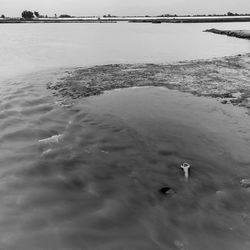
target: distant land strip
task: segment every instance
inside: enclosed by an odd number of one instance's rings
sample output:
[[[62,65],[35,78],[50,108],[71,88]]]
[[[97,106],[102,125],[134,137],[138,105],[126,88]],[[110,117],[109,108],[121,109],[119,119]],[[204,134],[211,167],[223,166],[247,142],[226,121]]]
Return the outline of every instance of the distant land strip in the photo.
[[[163,23],[206,23],[217,22],[215,23],[222,22],[250,22],[250,16],[213,16],[183,17],[178,16],[176,17],[95,17],[77,18],[73,17],[67,18],[36,18],[28,20],[21,18],[0,18],[0,23],[114,23],[118,22],[125,21],[133,23],[154,23],[158,24]]]
[[[214,29],[208,29],[203,32],[209,32],[217,34],[225,35],[234,37],[246,39],[250,39],[250,30],[222,30],[216,29],[212,28]]]

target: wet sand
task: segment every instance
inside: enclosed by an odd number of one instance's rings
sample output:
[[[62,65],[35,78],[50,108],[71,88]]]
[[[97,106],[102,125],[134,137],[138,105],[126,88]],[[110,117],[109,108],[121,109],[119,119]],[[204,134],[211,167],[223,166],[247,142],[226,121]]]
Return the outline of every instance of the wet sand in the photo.
[[[250,74],[250,54],[242,55],[229,57],[217,58],[209,60],[202,60],[186,61],[167,65],[149,64],[124,65],[120,64],[99,66],[88,68],[79,68],[67,71],[63,77],[54,82],[50,82],[47,86],[59,98],[62,103],[70,103],[74,100],[80,98],[100,94],[107,90],[137,86],[163,86],[170,89],[175,89],[184,92],[188,92],[198,96],[203,96],[216,98],[224,104],[229,103],[247,108],[249,111],[250,86],[249,82]]]

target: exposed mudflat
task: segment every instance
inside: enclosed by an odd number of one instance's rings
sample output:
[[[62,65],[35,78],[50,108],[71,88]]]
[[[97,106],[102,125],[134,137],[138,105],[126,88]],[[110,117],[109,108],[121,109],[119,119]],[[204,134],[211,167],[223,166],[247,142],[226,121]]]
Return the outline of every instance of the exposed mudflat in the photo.
[[[205,32],[209,32],[217,34],[225,35],[234,37],[246,39],[250,39],[250,30],[220,30],[212,28],[213,29],[209,29],[205,30]]]
[[[230,103],[248,108],[250,108],[249,100],[250,96],[250,54],[204,60],[197,60],[180,62],[175,64],[138,64],[134,65],[120,64],[104,65],[87,68],[79,68],[68,70],[64,76],[57,81],[51,82],[47,85],[48,89],[53,90],[54,95],[58,96],[61,102],[67,104],[72,102],[72,100],[84,97],[102,94],[104,91],[119,88],[124,88],[136,86],[163,86],[171,89],[175,89],[184,92],[189,92],[198,96],[204,96],[218,98],[223,104]]]

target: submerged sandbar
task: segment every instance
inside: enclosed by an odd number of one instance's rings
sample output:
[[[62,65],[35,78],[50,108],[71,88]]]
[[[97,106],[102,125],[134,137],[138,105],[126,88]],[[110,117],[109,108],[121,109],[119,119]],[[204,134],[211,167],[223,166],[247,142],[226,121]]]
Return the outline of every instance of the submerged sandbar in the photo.
[[[175,89],[184,92],[188,92],[198,96],[204,96],[218,98],[223,104],[230,103],[236,105],[243,106],[250,109],[250,86],[249,82],[250,74],[250,54],[218,58],[207,60],[197,60],[180,62],[173,64],[116,64],[96,66],[87,68],[77,68],[68,70],[62,78],[48,84],[47,88],[53,91],[53,93],[65,102],[84,97],[102,94],[106,90],[139,86],[163,86],[171,89]]]

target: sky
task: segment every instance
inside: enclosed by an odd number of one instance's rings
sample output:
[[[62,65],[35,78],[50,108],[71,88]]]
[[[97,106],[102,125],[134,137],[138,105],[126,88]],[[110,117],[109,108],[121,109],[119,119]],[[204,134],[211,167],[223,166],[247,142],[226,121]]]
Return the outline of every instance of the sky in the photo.
[[[246,13],[250,13],[250,0],[0,0],[0,14],[4,14],[6,16],[20,16],[22,11],[25,10],[37,11],[41,14],[51,16],[55,14],[59,15],[62,14],[68,14],[76,16],[92,15],[101,16],[105,14],[120,15],[149,15],[172,14],[223,14],[229,12]]]

